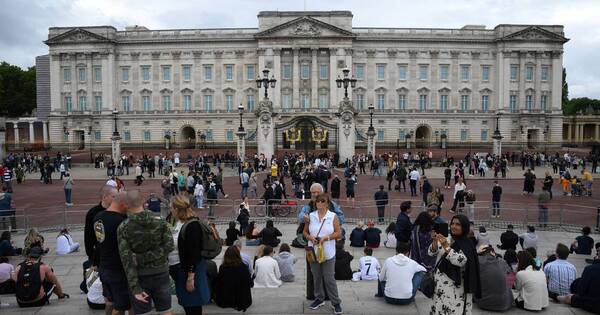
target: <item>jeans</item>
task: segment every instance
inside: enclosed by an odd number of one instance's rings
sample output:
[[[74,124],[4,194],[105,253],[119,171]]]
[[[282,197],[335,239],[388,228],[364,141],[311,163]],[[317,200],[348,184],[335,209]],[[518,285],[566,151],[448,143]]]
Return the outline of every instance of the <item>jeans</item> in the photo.
[[[196,204],[197,208],[203,208],[203,201],[204,197],[202,196],[198,196],[194,197],[196,198]]]
[[[242,185],[241,190],[241,199],[244,199],[248,194],[248,186],[246,185]]]
[[[70,204],[72,200],[72,189],[67,189],[65,188],[64,190],[66,203],[69,203]]]
[[[492,215],[495,216],[499,216],[500,214],[500,202],[498,201],[492,201]]]
[[[407,299],[398,299],[385,296],[385,289],[386,281],[378,281],[378,286],[377,297],[384,297],[385,301],[389,304],[398,305],[405,305],[410,304],[413,300],[425,274],[425,272],[418,272],[413,275],[412,281],[412,296]]]
[[[548,208],[544,205],[539,205],[538,207],[539,209],[538,220],[540,224],[541,225],[545,227],[548,220]]]
[[[384,220],[385,205],[384,205],[381,206],[377,206],[378,218],[378,222],[383,224]]]
[[[416,187],[417,181],[411,179],[410,182],[410,186],[411,196],[417,196],[417,191]]]
[[[333,258],[321,263],[314,262],[310,263],[310,267],[313,278],[315,298],[321,301],[325,301],[325,293],[324,288],[326,288],[327,294],[333,306],[341,303],[341,299],[339,298],[337,285],[334,277],[335,273],[335,258]]]

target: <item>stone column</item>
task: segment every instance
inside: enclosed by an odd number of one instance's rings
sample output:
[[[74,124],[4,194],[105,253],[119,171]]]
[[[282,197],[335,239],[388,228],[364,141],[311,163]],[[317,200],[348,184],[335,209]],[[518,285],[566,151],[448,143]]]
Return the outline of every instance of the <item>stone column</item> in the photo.
[[[35,142],[34,126],[34,122],[32,121],[30,121],[29,124],[29,143],[32,144]]]
[[[376,148],[375,137],[376,133],[374,129],[370,130],[367,131],[367,154],[371,154],[374,158],[376,155]]]
[[[43,138],[44,146],[47,146],[48,144],[48,123],[49,122],[45,121],[43,123]]]
[[[336,82],[337,77],[339,74],[337,70],[336,56],[337,54],[337,48],[329,48],[329,70],[330,84],[329,93],[330,97],[329,104],[336,104],[338,99],[337,94],[338,94]]]
[[[245,159],[245,138],[246,134],[247,134],[245,130],[237,130],[239,131],[235,134],[238,136],[237,147],[237,153],[239,160],[239,161],[243,163]]]
[[[352,101],[348,100],[341,101],[337,115],[339,117],[338,124],[338,145],[339,163],[344,163],[347,159],[351,160],[355,153],[356,136],[355,127],[356,122],[355,119],[357,112],[354,107]]]
[[[502,138],[504,138],[500,135],[496,136],[493,136],[493,154],[496,156],[500,156],[502,153]]]
[[[311,48],[311,74],[310,78],[311,82],[311,107],[314,108],[319,108],[318,99],[318,72],[317,57],[318,49],[316,48]]]
[[[275,115],[271,101],[267,99],[264,99],[259,102],[259,106],[255,113],[256,113],[258,119],[257,126],[257,145],[258,155],[263,154],[269,162],[274,153],[275,141],[274,121],[273,116]]]
[[[292,107],[297,106],[298,109],[300,106],[299,93],[300,89],[299,56],[299,49],[294,47],[293,52],[292,78]]]
[[[17,146],[18,146],[20,142],[19,139],[19,135],[18,122],[13,122],[14,134],[14,145]]]
[[[278,105],[277,109],[281,110],[282,106],[281,95],[281,88],[282,84],[281,75],[281,48],[273,48],[273,71],[272,73],[279,82],[274,89],[272,89],[273,98],[273,102]]]
[[[572,123],[569,123],[567,126],[567,130],[568,130],[567,134],[567,138],[564,140],[571,142],[572,140]]]
[[[594,140],[596,141],[600,140],[600,129],[598,124],[596,124],[595,127],[595,135]]]

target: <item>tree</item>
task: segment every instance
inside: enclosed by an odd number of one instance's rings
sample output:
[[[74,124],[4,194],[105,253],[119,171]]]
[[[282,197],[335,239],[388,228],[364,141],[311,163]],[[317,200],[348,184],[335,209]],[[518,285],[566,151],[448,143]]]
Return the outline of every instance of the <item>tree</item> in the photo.
[[[0,65],[0,116],[17,117],[29,115],[36,107],[36,71],[35,67],[30,67],[26,71],[17,66],[2,62]]]
[[[562,105],[563,111],[569,100],[569,95],[568,97],[569,92],[568,88],[568,84],[566,80],[567,75],[566,72],[566,68],[563,67],[562,76]]]
[[[600,111],[600,100],[596,99],[592,99],[585,97],[580,98],[575,98],[568,100],[563,109],[563,114],[568,115],[572,115],[580,111],[585,112],[590,108],[596,111]]]

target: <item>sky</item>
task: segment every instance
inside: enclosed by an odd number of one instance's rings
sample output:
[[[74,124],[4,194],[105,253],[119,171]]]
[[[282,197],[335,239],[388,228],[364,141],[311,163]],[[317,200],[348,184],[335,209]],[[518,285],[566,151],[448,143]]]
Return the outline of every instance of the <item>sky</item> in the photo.
[[[570,97],[581,97],[600,98],[600,4],[600,0],[414,0],[333,1],[329,0],[222,0],[214,1],[197,0],[191,1],[169,0],[0,0],[0,60],[26,68],[35,64],[35,56],[46,54],[48,50],[43,42],[47,37],[49,27],[65,26],[111,25],[120,30],[129,25],[142,25],[152,29],[242,27],[257,27],[257,15],[259,11],[344,10],[353,11],[353,26],[358,27],[410,27],[433,28],[459,28],[468,24],[486,25],[489,30],[499,24],[553,24],[564,25],[566,37],[571,40],[565,44],[564,65],[567,70],[567,80],[569,84]]]

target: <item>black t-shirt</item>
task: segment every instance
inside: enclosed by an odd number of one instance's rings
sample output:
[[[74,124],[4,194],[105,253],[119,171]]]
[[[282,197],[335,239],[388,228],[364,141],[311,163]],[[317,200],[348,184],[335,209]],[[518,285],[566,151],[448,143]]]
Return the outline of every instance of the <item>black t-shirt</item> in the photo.
[[[378,247],[380,243],[380,238],[381,230],[377,228],[367,228],[364,232],[367,246],[371,246]]]
[[[94,219],[94,230],[98,243],[97,247],[98,249],[94,259],[94,264],[101,268],[115,270],[124,272],[119,252],[118,246],[117,229],[121,222],[127,218],[126,215],[113,211],[107,211],[100,212]]]
[[[87,212],[85,220],[84,235],[84,242],[86,255],[88,256],[88,259],[93,260],[94,254],[96,250],[97,242],[95,235],[94,228],[94,224],[96,216],[101,212],[106,210],[101,203],[92,208]]]

